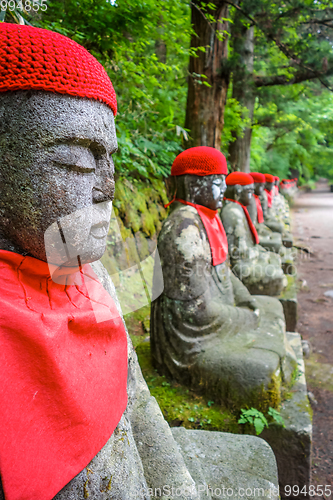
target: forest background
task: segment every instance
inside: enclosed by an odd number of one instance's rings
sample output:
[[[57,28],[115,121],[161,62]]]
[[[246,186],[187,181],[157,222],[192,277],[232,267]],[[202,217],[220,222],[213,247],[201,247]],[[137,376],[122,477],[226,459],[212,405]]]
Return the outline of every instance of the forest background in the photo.
[[[119,151],[115,158],[117,173],[133,179],[146,180],[161,179],[169,174],[173,159],[182,150],[194,145],[216,146],[227,156],[231,169],[270,172],[281,177],[298,173],[302,182],[309,183],[320,175],[333,180],[333,77],[333,4],[326,0],[288,0],[275,2],[270,0],[211,1],[185,0],[50,0],[45,12],[23,11],[17,8],[1,12],[1,19],[10,22],[27,22],[65,34],[86,47],[103,65],[109,74],[117,93],[119,109],[116,122],[119,146]]]

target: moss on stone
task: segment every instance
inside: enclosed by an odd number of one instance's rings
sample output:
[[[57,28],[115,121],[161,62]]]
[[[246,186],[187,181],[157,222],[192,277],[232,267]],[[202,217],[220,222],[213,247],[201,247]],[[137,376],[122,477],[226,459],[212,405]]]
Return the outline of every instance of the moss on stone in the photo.
[[[168,202],[164,182],[161,180],[154,179],[154,181],[148,180],[145,181],[133,179],[129,182],[126,178],[120,177],[116,183],[117,188],[115,193],[114,206],[119,225],[135,233],[141,230],[146,236],[150,237],[160,230],[162,222],[167,217],[167,212],[163,205]],[[121,219],[122,226],[119,221]]]
[[[196,394],[187,388],[169,380],[164,376],[160,376],[157,371],[153,368],[150,353],[150,344],[148,343],[142,343],[136,348],[142,372],[152,395],[155,397],[166,419],[171,426],[182,426],[189,429],[200,429],[239,433],[243,433],[243,426],[237,423],[238,417],[238,412],[233,412],[204,397]]]

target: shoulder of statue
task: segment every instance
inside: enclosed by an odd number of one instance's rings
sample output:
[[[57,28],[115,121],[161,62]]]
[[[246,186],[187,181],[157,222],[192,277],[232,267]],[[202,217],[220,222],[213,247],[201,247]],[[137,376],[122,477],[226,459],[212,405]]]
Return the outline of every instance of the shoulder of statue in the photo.
[[[242,222],[244,218],[244,212],[242,206],[236,203],[229,201],[225,200],[224,203],[223,207],[221,211],[221,217],[222,221],[225,226],[235,226]]]

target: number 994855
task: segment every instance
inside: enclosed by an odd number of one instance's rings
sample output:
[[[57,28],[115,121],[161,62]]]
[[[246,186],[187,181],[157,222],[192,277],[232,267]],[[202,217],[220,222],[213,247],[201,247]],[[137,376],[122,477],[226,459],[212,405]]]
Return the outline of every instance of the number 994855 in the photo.
[[[301,487],[297,485],[291,486],[287,484],[284,488],[286,497],[298,497],[304,495],[304,497],[313,496],[317,496],[325,498],[329,498],[332,494],[332,486],[328,485],[313,485]]]
[[[5,11],[9,10],[10,11],[19,10],[28,12],[32,11],[36,12],[40,11],[45,12],[47,9],[47,4],[46,0],[0,0],[0,11]]]

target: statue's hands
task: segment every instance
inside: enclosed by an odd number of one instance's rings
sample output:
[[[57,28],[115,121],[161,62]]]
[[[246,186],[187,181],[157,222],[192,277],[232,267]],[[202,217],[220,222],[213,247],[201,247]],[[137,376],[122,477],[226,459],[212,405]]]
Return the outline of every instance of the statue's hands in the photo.
[[[259,311],[258,316],[260,312],[260,311],[258,307],[258,304],[255,298],[250,296],[247,300],[242,301],[242,302],[237,304],[238,307],[246,307],[254,311],[258,310]]]
[[[258,304],[255,298],[251,297],[249,299],[239,304],[236,304],[240,307],[246,307],[250,309],[253,313],[256,325],[257,326],[259,325],[260,315],[260,310],[258,306]]]

